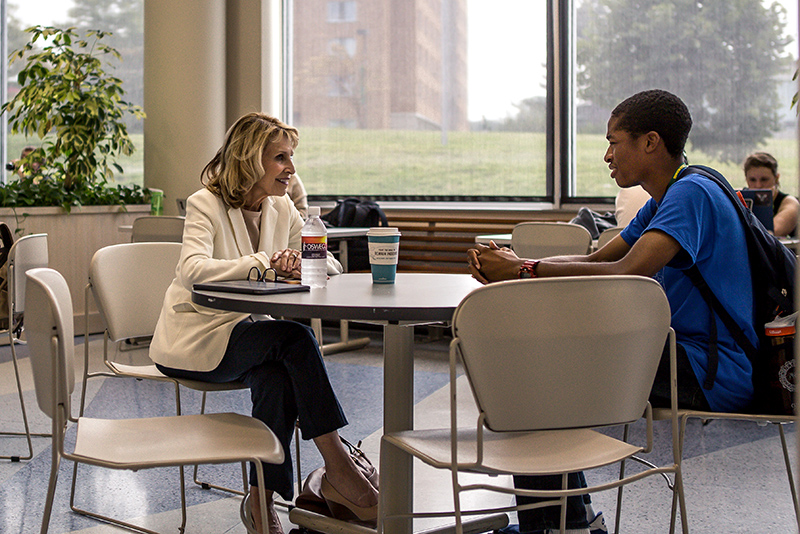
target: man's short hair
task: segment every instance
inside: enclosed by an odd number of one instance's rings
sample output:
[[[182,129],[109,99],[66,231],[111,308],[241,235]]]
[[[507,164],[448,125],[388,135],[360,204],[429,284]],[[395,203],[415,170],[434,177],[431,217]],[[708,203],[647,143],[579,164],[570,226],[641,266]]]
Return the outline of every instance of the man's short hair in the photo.
[[[778,175],[778,162],[773,156],[765,152],[756,152],[746,157],[743,166],[745,174],[752,168],[757,167],[764,167],[769,169],[775,177]]]
[[[669,154],[675,158],[682,157],[686,142],[692,126],[691,115],[687,107],[681,99],[675,95],[663,90],[648,90],[636,94],[621,102],[612,112],[611,116],[618,119],[615,127],[627,132],[635,137],[654,131],[661,137]]]

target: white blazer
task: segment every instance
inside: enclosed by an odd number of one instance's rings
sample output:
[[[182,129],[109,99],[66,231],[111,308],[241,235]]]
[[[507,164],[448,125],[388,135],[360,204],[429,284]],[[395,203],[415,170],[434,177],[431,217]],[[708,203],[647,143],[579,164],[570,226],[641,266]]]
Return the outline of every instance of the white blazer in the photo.
[[[263,202],[258,252],[253,250],[241,210],[227,207],[221,199],[205,188],[188,197],[181,256],[176,269],[176,276],[166,293],[164,302],[149,351],[151,359],[156,363],[173,368],[196,371],[210,371],[216,368],[224,356],[230,334],[236,324],[248,317],[249,314],[208,309],[191,302],[191,290],[194,283],[233,279],[245,279],[251,267],[256,266],[262,271],[270,266],[269,257],[276,251],[288,248],[300,249],[303,220],[287,195],[281,197],[269,196]],[[328,254],[328,274],[338,274],[342,272],[341,264]]]

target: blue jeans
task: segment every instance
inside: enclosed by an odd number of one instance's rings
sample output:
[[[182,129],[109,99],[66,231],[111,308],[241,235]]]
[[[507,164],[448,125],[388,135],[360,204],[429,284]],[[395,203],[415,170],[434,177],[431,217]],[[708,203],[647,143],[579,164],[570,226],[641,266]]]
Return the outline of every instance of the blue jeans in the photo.
[[[678,402],[680,407],[702,410],[709,410],[709,406],[703,392],[702,387],[692,370],[688,357],[684,348],[678,343],[677,348]],[[518,512],[521,532],[532,532],[548,529],[558,529],[560,524],[560,507],[553,506]],[[669,355],[668,346],[665,346],[651,391],[649,400],[654,407],[670,407],[669,367]],[[587,528],[590,518],[586,517],[586,505],[591,503],[590,495],[567,498],[566,529]],[[561,475],[554,476],[514,476],[514,486],[519,489],[561,489]],[[568,485],[569,489],[588,487],[582,472],[568,474]],[[517,504],[537,502],[548,499],[525,497],[517,497]]]
[[[166,376],[216,383],[241,381],[250,389],[252,402],[252,416],[264,422],[277,436],[287,457],[282,465],[263,464],[266,487],[288,500],[293,499],[292,466],[290,444],[295,424],[298,419],[303,438],[310,439],[335,431],[348,423],[329,381],[317,342],[311,329],[297,322],[280,320],[254,321],[248,319],[237,324],[231,334],[226,352],[216,369],[206,372],[191,371],[157,366]],[[257,485],[255,470],[251,464],[250,485]]]

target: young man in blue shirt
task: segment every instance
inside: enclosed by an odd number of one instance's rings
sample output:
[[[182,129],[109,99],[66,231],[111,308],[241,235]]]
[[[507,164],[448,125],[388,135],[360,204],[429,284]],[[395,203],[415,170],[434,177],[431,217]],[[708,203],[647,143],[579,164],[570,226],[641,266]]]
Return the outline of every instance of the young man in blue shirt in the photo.
[[[601,249],[587,256],[564,256],[542,259],[521,259],[508,249],[478,245],[468,252],[469,270],[474,277],[484,283],[517,278],[561,276],[633,274],[655,277],[663,286],[672,310],[672,325],[676,332],[678,344],[679,403],[682,407],[720,411],[742,410],[753,399],[752,368],[747,357],[718,318],[711,311],[683,270],[696,265],[712,290],[756,347],[758,342],[753,322],[753,301],[751,277],[743,228],[737,212],[719,186],[701,175],[685,171],[683,151],[692,123],[688,107],[676,96],[664,90],[649,90],[631,96],[614,109],[608,122],[607,135],[609,146],[604,157],[614,179],[622,189],[640,185],[652,196],[624,231]],[[522,532],[538,532],[558,527],[558,508],[551,508],[519,513]],[[664,355],[649,399],[654,406],[669,406],[668,358]],[[716,375],[710,388],[704,388],[708,367],[708,340],[712,320],[716,321],[719,353]],[[568,527],[578,532],[588,532],[585,514],[579,498],[572,501],[568,511]],[[514,477],[517,487],[560,487],[544,477]],[[570,482],[573,487],[583,487],[582,477],[578,476]]]

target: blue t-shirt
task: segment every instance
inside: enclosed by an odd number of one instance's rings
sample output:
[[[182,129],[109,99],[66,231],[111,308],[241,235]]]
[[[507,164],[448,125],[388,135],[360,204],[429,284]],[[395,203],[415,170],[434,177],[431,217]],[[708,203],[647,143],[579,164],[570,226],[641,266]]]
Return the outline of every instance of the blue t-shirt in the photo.
[[[670,186],[659,205],[652,197],[620,235],[631,247],[644,232],[657,229],[674,238],[683,249],[655,276],[664,289],[671,307],[672,323],[678,342],[685,348],[695,374],[702,386],[707,370],[711,311],[702,296],[682,270],[696,264],[710,288],[753,344],[759,346],[754,326],[752,282],[743,227],[738,214],[719,186],[701,175],[688,174]],[[725,412],[741,410],[751,401],[753,393],[751,362],[716,315],[719,356],[718,368],[713,388],[704,392],[712,410]]]

